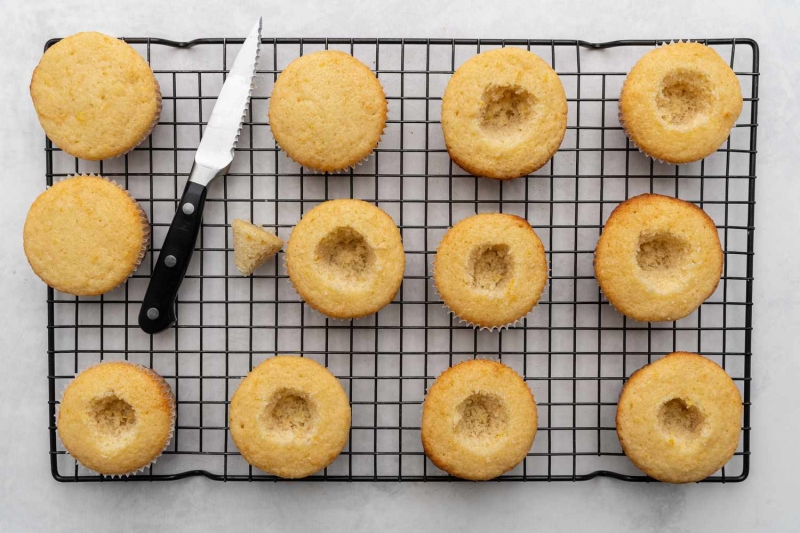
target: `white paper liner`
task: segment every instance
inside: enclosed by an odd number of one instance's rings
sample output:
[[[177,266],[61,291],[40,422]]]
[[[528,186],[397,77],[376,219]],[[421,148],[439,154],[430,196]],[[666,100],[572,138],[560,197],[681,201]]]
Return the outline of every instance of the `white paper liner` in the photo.
[[[429,266],[429,276],[432,281],[435,294],[442,303],[442,307],[453,317],[459,320],[459,324],[465,324],[473,329],[477,329],[480,331],[499,331],[516,327],[525,320],[525,319],[539,303],[549,287],[552,278],[551,273],[551,261],[547,262],[548,268],[547,277],[547,281],[537,302],[524,315],[517,319],[504,325],[496,326],[482,326],[462,318],[456,313],[446,304],[444,299],[441,295],[436,284],[435,273],[435,257]]]
[[[113,363],[121,363],[133,366],[143,370],[155,378],[161,383],[164,394],[171,398],[171,411],[168,437],[162,450],[151,462],[139,468],[123,474],[104,474],[90,468],[82,463],[70,454],[57,431],[57,440],[66,451],[69,456],[78,464],[80,469],[90,474],[99,475],[109,478],[123,478],[143,472],[144,470],[153,466],[163,453],[169,446],[174,435],[177,415],[177,408],[176,399],[172,390],[164,378],[150,368],[125,360],[107,360],[94,364],[90,365],[77,373],[75,377],[63,386],[56,409],[55,416],[56,424],[58,424],[60,408],[65,392],[79,375],[93,368],[104,364]]]
[[[119,284],[109,289],[101,294],[106,294],[125,284],[136,272],[146,256],[151,242],[152,234],[151,226],[147,215],[137,200],[123,187],[114,181],[99,174],[90,173],[84,174],[69,174],[54,181],[53,185],[75,178],[84,177],[91,177],[100,178],[112,184],[125,193],[131,200],[138,210],[142,224],[143,234],[143,240],[141,249],[132,270],[125,280]]]

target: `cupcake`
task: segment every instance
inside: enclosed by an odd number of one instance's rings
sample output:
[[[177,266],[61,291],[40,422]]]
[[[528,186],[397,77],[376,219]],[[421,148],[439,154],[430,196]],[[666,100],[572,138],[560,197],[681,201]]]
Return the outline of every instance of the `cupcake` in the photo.
[[[648,156],[669,163],[687,163],[700,160],[715,152],[726,141],[742,110],[742,96],[739,82],[734,72],[715,50],[699,43],[679,42],[658,47],[641,58],[626,77],[619,100],[619,116],[624,129],[634,144]]]
[[[445,306],[460,319],[475,327],[492,329],[510,326],[523,317],[536,305],[546,285],[548,276],[548,264],[542,243],[527,221],[517,216],[499,213],[486,213],[472,216],[459,222],[446,233],[437,250],[434,262],[434,282]]]
[[[328,466],[341,452],[348,441],[351,419],[350,405],[345,392],[337,378],[324,367],[311,359],[289,356],[277,356],[260,363],[241,383],[232,397],[230,405],[230,429],[233,440],[245,460],[253,466],[283,478],[300,478],[308,476]]]
[[[234,258],[237,269],[245,276],[249,276],[269,258],[277,254],[284,244],[282,239],[258,226],[240,219],[234,219],[232,223]]]
[[[636,320],[653,322],[678,320],[692,313],[715,291],[722,274],[724,256],[715,224],[705,212],[694,204],[674,198],[652,194],[644,194],[627,200],[615,208],[604,227],[595,250],[594,266],[596,278],[606,298],[621,313]]]
[[[497,179],[511,179],[526,175],[542,167],[557,151],[565,134],[567,122],[567,102],[564,88],[554,70],[534,53],[516,48],[501,48],[482,53],[470,59],[457,69],[448,83],[443,97],[441,123],[447,149],[454,162],[471,174]]]
[[[161,109],[161,96],[158,84],[147,62],[128,43],[96,32],[84,32],[65,38],[48,49],[34,71],[30,86],[31,97],[41,124],[47,135],[54,144],[69,154],[83,159],[100,160],[119,156],[133,149],[148,136],[157,123]]]
[[[742,417],[742,398],[734,382],[719,365],[697,354],[676,352],[638,370],[626,383],[619,398],[616,420],[617,432],[624,452],[635,465],[652,478],[669,483],[689,483],[704,479],[723,467],[732,457],[738,447]]]
[[[38,197],[29,210],[23,232],[24,251],[33,270],[45,283],[59,291],[78,296],[96,296],[112,290],[131,276],[141,262],[149,245],[150,229],[147,217],[138,204],[126,191],[111,181],[99,176],[82,175],[68,178],[55,184]]]
[[[176,414],[174,395],[163,378],[150,369],[131,363],[121,361],[101,363],[82,372],[68,385],[61,399],[57,417],[58,434],[68,453],[84,467],[104,475],[129,475],[150,465],[160,456],[172,437]]]
[[[292,284],[308,305],[331,318],[344,319],[358,318],[377,312],[393,300],[401,284],[405,267],[405,256],[400,232],[390,216],[376,206],[360,200],[340,199],[322,203],[304,215],[291,234],[286,251],[287,270]]]
[[[457,477],[470,480],[489,480],[509,471],[524,460],[533,443],[537,429],[537,408],[533,395],[523,379],[512,369],[500,363],[488,360],[469,360],[450,368],[441,374],[429,390],[423,405],[421,435],[424,452],[437,467]]]
[[[269,117],[270,127],[278,145],[297,163],[316,171],[329,172],[343,170],[360,162],[371,154],[381,138],[386,123],[388,106],[384,92],[378,80],[368,67],[350,55],[342,52],[328,50],[305,55],[291,62],[278,77],[270,98]]]

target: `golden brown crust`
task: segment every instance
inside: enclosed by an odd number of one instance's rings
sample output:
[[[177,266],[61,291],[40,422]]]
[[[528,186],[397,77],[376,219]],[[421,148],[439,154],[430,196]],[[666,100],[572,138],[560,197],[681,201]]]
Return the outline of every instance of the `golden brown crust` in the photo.
[[[57,426],[60,439],[71,456],[87,468],[105,475],[127,475],[147,466],[160,456],[172,435],[175,416],[175,398],[167,383],[151,369],[123,361],[101,363],[82,372],[70,383],[64,393],[59,406]],[[107,403],[119,400],[125,402],[135,414],[135,419],[120,422],[120,418],[113,419],[113,407]],[[104,402],[107,410],[102,409]]]
[[[445,304],[456,316],[478,327],[492,328],[510,325],[527,314],[536,305],[547,283],[548,269],[544,247],[535,232],[526,220],[514,215],[498,213],[485,213],[469,217],[457,223],[447,232],[439,245],[434,263],[434,279],[437,289]]]
[[[445,370],[431,387],[423,404],[421,435],[424,452],[437,467],[457,477],[473,480],[488,480],[507,472],[524,460],[533,443],[537,427],[537,409],[533,395],[523,379],[510,368],[500,363],[488,360],[469,360]]]
[[[742,109],[742,96],[739,82],[734,72],[715,50],[702,44],[689,42],[665,45],[650,51],[638,61],[625,80],[619,102],[620,119],[627,134],[636,145],[649,156],[670,163],[686,163],[699,160],[715,152],[727,138]]]
[[[653,194],[644,194],[632,198],[617,206],[606,223],[595,250],[594,264],[596,277],[604,294],[612,305],[624,315],[639,321],[667,321],[678,320],[694,312],[716,289],[722,274],[724,255],[715,224],[705,212],[694,204],[679,199]],[[662,261],[661,266],[653,261]]]
[[[740,393],[734,382],[719,365],[700,355],[683,352],[675,352],[635,372],[628,380],[620,395],[616,418],[617,433],[624,452],[634,464],[648,475],[661,481],[673,483],[687,483],[704,479],[718,470],[730,460],[737,448],[741,429],[742,401]]]
[[[322,203],[304,215],[291,234],[286,250],[287,269],[292,284],[309,306],[332,318],[347,319],[362,317],[376,312],[393,300],[401,284],[405,267],[405,256],[400,232],[391,217],[378,207],[360,200],[340,199]]]
[[[56,146],[73,156],[91,160],[99,160],[119,156],[133,149],[147,137],[157,123],[161,109],[161,95],[157,81],[146,61],[128,43],[96,32],[83,32],[63,39],[47,50],[33,74],[30,86],[31,96],[43,129]]]
[[[351,418],[349,401],[339,381],[325,367],[310,359],[291,356],[277,356],[265,361],[251,371],[238,387],[232,398],[230,406],[230,429],[232,438],[245,460],[254,466],[283,478],[303,478],[326,467],[341,453],[348,440]]]
[[[459,67],[449,81],[442,100],[442,128],[449,155],[459,166],[474,175],[498,179],[513,179],[533,172],[550,160],[562,142],[566,130],[567,114],[567,102],[563,86],[554,70],[534,53],[516,48],[503,48],[480,53]]]
[[[354,165],[368,156],[377,145],[385,127],[388,109],[387,101],[380,83],[368,67],[350,55],[339,51],[327,50],[304,55],[290,63],[278,77],[271,95],[269,114],[270,127],[279,146],[295,161],[309,168],[320,171],[338,171]]]
[[[37,198],[29,210],[23,230],[23,243],[26,256],[35,273],[46,283],[59,291],[80,296],[93,296],[108,292],[122,283],[136,270],[146,252],[150,236],[150,227],[146,216],[136,201],[123,188],[100,176],[75,176],[56,183]]]

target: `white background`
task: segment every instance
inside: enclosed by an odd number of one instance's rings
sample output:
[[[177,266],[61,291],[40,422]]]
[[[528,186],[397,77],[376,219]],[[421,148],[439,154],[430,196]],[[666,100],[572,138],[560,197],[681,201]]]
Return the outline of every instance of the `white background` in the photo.
[[[0,242],[2,351],[0,406],[0,531],[49,530],[191,529],[392,531],[396,530],[571,531],[583,529],[626,531],[800,531],[798,439],[796,381],[800,376],[800,358],[793,349],[800,322],[797,231],[800,182],[796,170],[799,111],[794,96],[800,81],[795,55],[800,10],[794,2],[698,2],[588,1],[450,2],[387,0],[379,2],[213,1],[170,2],[157,0],[84,2],[1,0],[0,141],[4,163]],[[742,484],[681,486],[629,484],[607,479],[581,483],[327,484],[225,484],[198,478],[169,483],[93,484],[72,485],[53,482],[49,472],[47,419],[46,312],[43,285],[29,269],[22,251],[22,228],[27,208],[44,187],[43,136],[28,96],[28,82],[47,39],[90,29],[114,35],[163,37],[179,40],[243,36],[258,15],[265,15],[264,36],[563,38],[601,41],[625,38],[754,37],[761,46],[755,259],[752,414],[752,457],[750,478]]]

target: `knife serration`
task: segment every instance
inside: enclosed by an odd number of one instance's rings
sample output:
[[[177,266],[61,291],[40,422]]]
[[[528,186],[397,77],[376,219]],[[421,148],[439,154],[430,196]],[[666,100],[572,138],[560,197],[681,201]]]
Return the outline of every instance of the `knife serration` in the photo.
[[[260,16],[238,53],[223,85],[201,139],[195,158],[195,164],[205,171],[193,172],[190,180],[205,185],[214,177],[227,170],[233,159],[233,155],[249,105],[260,52],[262,21]]]

